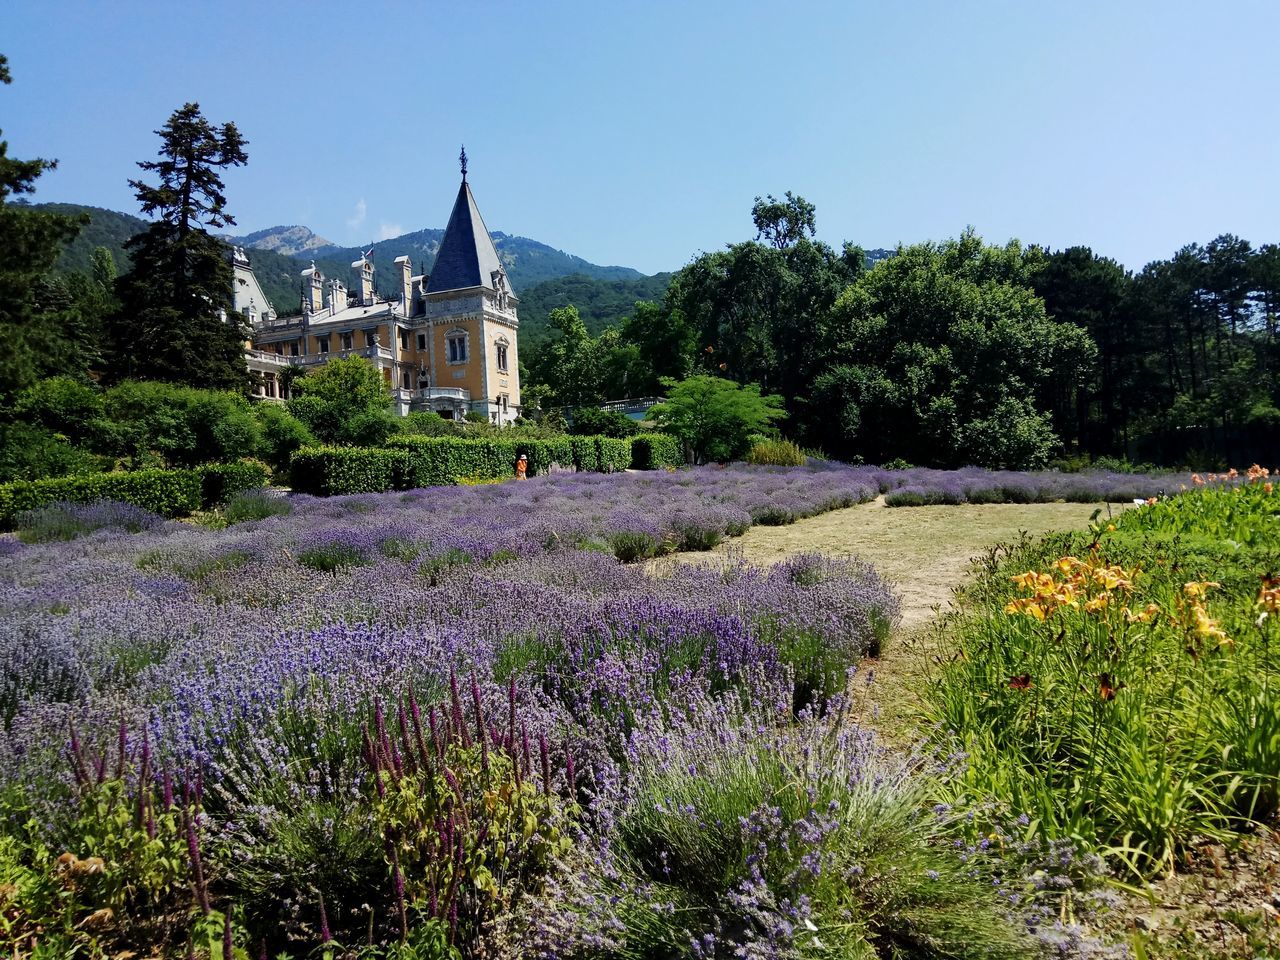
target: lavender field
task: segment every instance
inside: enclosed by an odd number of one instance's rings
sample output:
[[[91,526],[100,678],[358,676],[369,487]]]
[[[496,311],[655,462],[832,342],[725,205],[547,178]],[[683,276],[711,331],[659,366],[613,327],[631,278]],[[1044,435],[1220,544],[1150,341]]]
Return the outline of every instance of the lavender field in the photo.
[[[0,882],[14,884],[3,936],[24,950],[217,949],[224,940],[252,956],[672,956],[874,956],[891,946],[941,956],[1036,956],[1048,945],[1065,955],[1088,946],[1060,917],[1060,897],[1094,865],[1061,848],[1032,848],[1011,820],[999,848],[968,835],[963,812],[931,807],[926,784],[958,761],[889,753],[845,713],[843,695],[866,653],[877,651],[898,618],[893,592],[866,564],[809,555],[764,570],[743,563],[678,565],[657,575],[626,561],[674,549],[705,549],[758,523],[778,523],[869,500],[887,489],[979,489],[982,475],[829,466],[810,469],[711,468],[640,475],[558,475],[512,484],[323,499],[257,494],[233,503],[229,516],[258,517],[217,530],[160,519],[120,505],[49,509],[26,519],[21,536],[0,538],[0,710],[8,732],[0,757]],[[1151,478],[1066,478],[984,474],[990,487],[1093,497],[1155,493]]]

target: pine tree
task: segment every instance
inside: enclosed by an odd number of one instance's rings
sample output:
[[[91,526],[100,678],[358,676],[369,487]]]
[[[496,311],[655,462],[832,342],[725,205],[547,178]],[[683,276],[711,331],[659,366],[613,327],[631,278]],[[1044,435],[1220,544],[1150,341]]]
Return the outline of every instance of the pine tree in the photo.
[[[133,266],[118,282],[120,309],[111,322],[113,376],[168,381],[202,387],[244,389],[249,381],[244,359],[244,333],[236,322],[222,319],[233,309],[233,272],[224,243],[207,230],[236,224],[227,211],[219,170],[246,163],[245,142],[232,122],[216,127],[203,118],[198,104],[189,103],[173,113],[158,135],[161,139],[160,160],[139,162],[141,169],[158,175],[159,185],[130,180],[144,214],[158,217],[146,230],[127,241]]]
[[[34,211],[9,203],[11,196],[33,192],[37,178],[56,167],[56,161],[38,159],[21,161],[7,156],[7,142],[0,140],[0,251],[5,252],[0,261],[0,341],[6,346],[0,353],[0,398],[8,397],[43,376],[61,372],[80,373],[60,366],[66,359],[65,341],[56,311],[50,311],[40,297],[40,281],[51,270],[65,243],[73,239],[87,219]],[[12,82],[5,57],[0,54],[0,85]]]

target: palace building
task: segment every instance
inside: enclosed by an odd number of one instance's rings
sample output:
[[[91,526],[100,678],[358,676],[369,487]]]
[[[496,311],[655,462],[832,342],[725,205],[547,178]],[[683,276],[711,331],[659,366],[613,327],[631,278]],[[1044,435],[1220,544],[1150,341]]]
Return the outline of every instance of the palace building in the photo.
[[[466,179],[465,151],[462,156],[462,181],[431,274],[413,275],[408,256],[397,257],[393,266],[400,279],[400,295],[386,300],[375,295],[373,258],[368,253],[352,264],[352,288],[336,278],[327,278],[313,265],[302,272],[302,315],[279,318],[260,288],[244,249],[234,250],[235,308],[252,334],[246,353],[248,366],[258,376],[260,397],[286,399],[290,377],[281,375],[294,368],[309,369],[334,357],[364,356],[381,370],[391,390],[398,414],[429,410],[453,420],[478,412],[494,423],[509,423],[520,414],[517,338],[518,303]]]

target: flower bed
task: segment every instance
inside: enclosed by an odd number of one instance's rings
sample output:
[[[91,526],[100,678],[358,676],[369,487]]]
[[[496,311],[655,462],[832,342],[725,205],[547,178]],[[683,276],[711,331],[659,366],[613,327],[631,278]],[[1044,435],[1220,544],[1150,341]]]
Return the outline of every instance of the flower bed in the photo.
[[[0,873],[15,885],[5,908],[6,935],[25,951],[39,938],[47,951],[218,950],[340,956],[789,956],[923,950],[940,957],[1034,957],[1047,938],[1070,952],[1076,932],[1055,923],[1059,893],[990,848],[965,845],[949,811],[929,812],[927,773],[946,773],[947,763],[888,754],[844,712],[843,695],[858,660],[881,643],[897,617],[896,599],[872,569],[855,561],[799,557],[765,570],[738,562],[680,565],[658,575],[617,555],[703,546],[765,517],[801,517],[875,495],[856,469],[705,469],[647,475],[559,475],[512,484],[329,498],[292,497],[288,514],[245,506],[251,520],[219,531],[102,512],[74,543],[0,541],[0,715],[8,732],[0,751]],[[1024,839],[996,828],[1008,850],[1027,849]]]
[[[955,644],[931,692],[936,720],[973,759],[962,785],[970,796],[994,797],[1019,810],[1036,812],[1036,829],[1051,838],[1085,838],[1138,876],[1170,871],[1182,850],[1207,838],[1223,840],[1275,817],[1280,803],[1280,633],[1275,617],[1280,596],[1273,573],[1280,542],[1280,499],[1260,469],[1245,486],[1217,484],[1132,510],[1086,534],[1060,535],[1022,546],[991,566],[967,595],[967,612],[955,628]]]

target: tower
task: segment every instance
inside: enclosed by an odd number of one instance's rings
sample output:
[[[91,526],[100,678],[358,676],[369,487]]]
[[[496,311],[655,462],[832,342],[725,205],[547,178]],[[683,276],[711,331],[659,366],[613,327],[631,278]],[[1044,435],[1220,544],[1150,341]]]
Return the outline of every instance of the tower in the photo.
[[[518,415],[520,403],[517,338],[518,324],[518,300],[511,288],[503,266],[481,216],[467,178],[465,149],[461,156],[462,181],[424,294],[426,316],[430,328],[433,382],[443,387],[457,387],[470,393],[470,411],[483,413],[491,422],[508,423]]]

